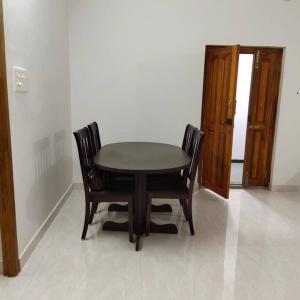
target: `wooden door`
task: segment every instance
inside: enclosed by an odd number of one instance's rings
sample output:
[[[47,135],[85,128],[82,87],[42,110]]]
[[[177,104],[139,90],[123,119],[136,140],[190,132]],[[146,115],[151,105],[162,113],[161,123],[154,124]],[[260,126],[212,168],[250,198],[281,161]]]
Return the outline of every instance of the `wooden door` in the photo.
[[[20,270],[20,264],[18,254],[18,252],[15,206],[14,191],[13,178],[12,159],[11,142],[9,120],[9,110],[7,90],[6,65],[5,56],[4,29],[2,0],[0,0],[0,221],[1,233],[4,275],[9,276],[16,276]]]
[[[270,179],[271,163],[273,143],[278,98],[280,83],[283,48],[255,48],[254,51],[247,48],[241,51],[244,53],[255,53],[252,77],[250,96],[245,153],[245,158],[243,182],[244,186],[268,186]]]
[[[229,194],[230,175],[232,147],[233,131],[236,98],[236,90],[239,52],[239,46],[206,46],[203,94],[202,109],[202,122],[201,127],[205,135],[204,139],[203,152],[200,160],[198,180],[200,184],[226,198],[228,198]]]

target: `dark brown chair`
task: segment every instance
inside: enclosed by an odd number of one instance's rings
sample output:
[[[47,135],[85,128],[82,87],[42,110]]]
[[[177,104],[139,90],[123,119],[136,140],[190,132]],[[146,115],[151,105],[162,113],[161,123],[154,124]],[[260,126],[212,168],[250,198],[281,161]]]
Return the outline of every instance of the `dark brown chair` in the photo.
[[[189,152],[192,140],[193,134],[194,132],[197,128],[193,126],[190,124],[189,123],[186,127],[184,136],[182,145],[182,149],[187,153]]]
[[[190,159],[192,154],[191,151],[191,146],[193,135],[195,131],[198,129],[190,124],[188,124],[185,129],[185,131],[182,144],[182,150],[183,150],[189,155]],[[174,172],[170,173],[160,174],[149,175],[148,177],[148,181],[159,180],[171,180],[175,178],[179,179],[179,181],[182,176],[182,171],[180,172]],[[180,204],[184,209],[184,204],[182,200],[180,200]]]
[[[78,149],[80,163],[85,193],[85,216],[83,230],[81,239],[85,239],[89,223],[91,223],[95,212],[99,203],[108,202],[124,202],[128,203],[128,210],[129,238],[130,242],[133,242],[133,198],[132,189],[133,187],[127,184],[117,183],[108,187],[101,177],[97,176],[97,171],[94,165],[93,158],[93,154],[89,132],[86,127],[75,132],[74,133]]]
[[[190,124],[188,124],[185,129],[185,131],[182,144],[182,150],[183,150],[189,155],[190,155],[190,151],[191,143],[194,132],[197,128],[193,126]],[[175,173],[164,174],[154,175],[150,175],[149,178],[154,178],[158,176],[170,177],[171,176],[178,176],[178,173],[179,175],[182,173],[179,173],[175,172]]]
[[[189,223],[190,231],[193,236],[194,234],[194,230],[192,212],[192,200],[194,184],[197,170],[198,164],[203,138],[203,133],[197,129],[194,129],[191,141],[191,146],[189,150],[191,157],[191,162],[188,168],[183,171],[183,175],[180,175],[167,178],[163,176],[159,177],[159,176],[154,179],[149,181],[147,188],[148,190],[147,205],[146,228],[146,235],[149,235],[150,230],[151,206],[153,198],[168,199],[180,199],[183,209],[185,215]]]
[[[90,137],[90,139],[93,157],[94,156],[101,150],[101,142],[99,128],[97,122],[93,122],[87,126]],[[108,184],[109,178],[110,177],[105,174],[108,173],[102,170],[96,170],[94,175],[100,177],[102,181],[106,181]],[[98,206],[95,206],[93,210],[92,211],[92,215],[94,215],[97,210]],[[92,219],[91,218],[90,224],[92,223]]]
[[[87,126],[88,128],[91,140],[92,146],[93,155],[95,156],[101,149],[101,142],[99,128],[97,122],[93,122]],[[113,172],[98,170],[97,172],[99,176],[103,178],[112,185],[113,185],[115,181],[133,181],[134,177],[128,174],[124,174]]]
[[[97,122],[94,122],[90,124],[89,123],[88,128],[91,137],[91,141],[93,154],[95,156],[101,148],[101,141],[100,137],[99,128]]]

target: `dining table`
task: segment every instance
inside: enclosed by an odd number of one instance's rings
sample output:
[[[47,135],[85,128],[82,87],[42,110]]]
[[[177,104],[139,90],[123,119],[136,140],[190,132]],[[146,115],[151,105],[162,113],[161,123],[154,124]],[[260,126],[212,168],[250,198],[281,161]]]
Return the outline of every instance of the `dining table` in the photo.
[[[102,170],[117,173],[127,174],[133,178],[134,215],[134,230],[136,237],[136,251],[140,250],[141,246],[141,236],[145,233],[146,217],[147,193],[147,176],[157,174],[164,174],[178,172],[188,167],[190,163],[190,158],[187,153],[177,146],[168,144],[151,142],[122,142],[104,145],[96,155],[94,159],[95,166]],[[176,224],[166,224],[160,225],[152,221],[150,227],[150,232],[161,233],[177,234],[178,230]],[[103,225],[103,230],[122,231],[128,231],[128,222],[120,223],[110,221],[106,221]],[[168,205],[162,205],[160,206],[152,206],[152,211],[161,212],[171,212],[172,208]],[[109,209],[111,211],[127,211],[127,207],[112,204]]]

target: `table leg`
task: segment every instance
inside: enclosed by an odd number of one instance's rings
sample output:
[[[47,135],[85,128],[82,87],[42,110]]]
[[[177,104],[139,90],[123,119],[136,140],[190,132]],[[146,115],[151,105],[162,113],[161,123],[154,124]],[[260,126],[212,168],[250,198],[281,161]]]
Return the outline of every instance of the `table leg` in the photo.
[[[147,197],[146,190],[146,175],[141,173],[137,173],[139,174],[135,174],[135,184],[134,205],[134,230],[136,234],[137,238],[136,245],[136,251],[138,251],[142,248],[140,246],[141,242],[140,240],[142,235],[145,233],[146,213],[146,195]]]
[[[135,251],[140,251],[142,247],[141,242],[142,244],[142,240],[140,235],[138,235],[136,236],[135,247]]]

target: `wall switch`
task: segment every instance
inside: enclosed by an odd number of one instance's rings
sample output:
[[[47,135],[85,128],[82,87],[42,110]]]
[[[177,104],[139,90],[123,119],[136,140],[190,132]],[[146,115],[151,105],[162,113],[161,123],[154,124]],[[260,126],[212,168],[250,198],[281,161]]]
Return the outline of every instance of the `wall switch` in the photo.
[[[14,66],[13,68],[14,80],[14,91],[17,93],[23,93],[27,92],[27,73],[26,69],[19,67]]]

